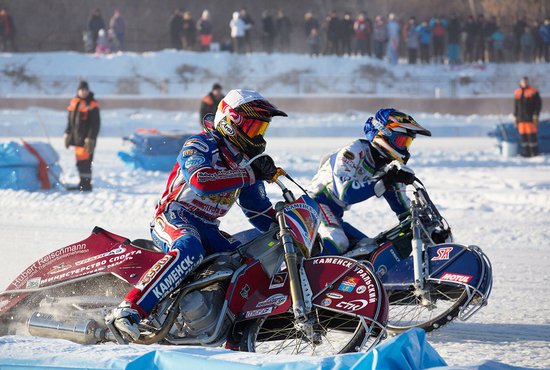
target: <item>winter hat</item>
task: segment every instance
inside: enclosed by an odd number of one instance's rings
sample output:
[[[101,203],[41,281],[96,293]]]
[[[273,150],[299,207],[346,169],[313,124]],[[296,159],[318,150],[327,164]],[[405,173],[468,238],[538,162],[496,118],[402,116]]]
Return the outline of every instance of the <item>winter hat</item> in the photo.
[[[79,84],[77,90],[84,89],[89,91],[89,86],[87,82],[88,81],[82,80]]]

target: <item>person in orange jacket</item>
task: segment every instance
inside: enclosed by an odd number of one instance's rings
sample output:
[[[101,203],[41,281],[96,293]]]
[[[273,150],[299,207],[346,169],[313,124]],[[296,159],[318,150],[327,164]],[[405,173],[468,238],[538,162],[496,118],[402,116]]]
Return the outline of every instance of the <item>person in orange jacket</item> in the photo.
[[[515,92],[514,97],[515,101],[514,108],[514,121],[519,133],[522,151],[521,156],[530,157],[539,155],[537,132],[538,134],[538,128],[539,116],[542,106],[542,102],[538,91],[533,87],[529,83],[528,77],[523,77],[520,81],[520,87]]]
[[[200,108],[199,116],[199,120],[202,124],[204,118],[207,113],[215,114],[217,110],[219,102],[224,98],[224,94],[222,92],[222,86],[218,83],[214,83],[211,90],[207,95],[202,98]]]
[[[76,164],[80,178],[80,183],[76,186],[68,187],[69,190],[92,191],[91,178],[92,180],[92,168],[93,156],[100,127],[100,115],[98,103],[94,98],[94,94],[90,90],[87,81],[81,81],[78,86],[77,95],[70,102],[68,109],[68,120],[64,138],[65,147],[74,146],[75,148]]]

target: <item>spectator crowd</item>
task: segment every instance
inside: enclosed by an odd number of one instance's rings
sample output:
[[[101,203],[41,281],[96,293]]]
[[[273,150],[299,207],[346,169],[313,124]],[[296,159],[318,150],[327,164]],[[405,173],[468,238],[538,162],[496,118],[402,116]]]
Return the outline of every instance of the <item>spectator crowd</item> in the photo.
[[[228,51],[238,53],[247,53],[261,51],[269,53],[302,50],[313,56],[324,55],[370,56],[396,64],[400,60],[412,64],[447,63],[452,65],[461,63],[550,62],[550,16],[541,21],[537,16],[520,16],[509,24],[500,24],[496,17],[453,15],[449,16],[439,15],[427,19],[399,16],[393,13],[386,15],[376,15],[372,20],[366,11],[357,14],[332,12],[321,19],[312,12],[306,12],[299,24],[294,24],[283,11],[264,10],[257,18],[244,9],[233,12],[221,37],[214,38],[214,24],[219,33],[220,25],[219,20],[213,20],[209,10],[204,10],[197,20],[189,10],[176,9],[170,18],[168,30],[170,46],[175,49],[202,51]],[[83,39],[85,51],[101,54],[127,50],[125,20],[117,8],[106,23],[100,9],[94,9],[90,15]],[[0,7],[0,51],[17,51],[15,24],[7,9]]]
[[[443,63],[456,64],[462,63],[550,62],[550,16],[543,21],[520,16],[513,24],[505,25],[499,24],[496,17],[454,15],[447,17],[440,15],[427,19],[418,20],[413,16],[401,19],[391,12],[388,16],[376,15],[372,21],[367,12],[356,14],[331,12],[321,21],[311,12],[305,13],[302,24],[294,26],[281,9],[276,13],[269,10],[263,11],[259,20],[255,21],[245,8],[232,13],[232,17],[228,25],[227,36],[216,42],[216,48],[239,53],[256,51],[273,52],[290,52],[292,31],[304,32],[307,49],[311,55],[347,55],[372,56],[396,64],[400,58],[411,64]],[[179,49],[208,51],[213,48],[213,29],[209,11],[204,10],[199,20],[194,22],[191,12],[176,10],[170,22],[171,47]]]

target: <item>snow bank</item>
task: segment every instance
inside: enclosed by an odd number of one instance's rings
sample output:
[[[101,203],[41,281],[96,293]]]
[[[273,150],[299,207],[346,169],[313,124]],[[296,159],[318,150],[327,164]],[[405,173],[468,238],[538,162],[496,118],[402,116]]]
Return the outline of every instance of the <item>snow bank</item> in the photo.
[[[73,52],[61,52],[0,54],[0,95],[6,96],[37,95],[74,95],[79,78],[89,79],[92,90],[102,96],[115,95],[178,96],[201,96],[208,92],[214,82],[220,82],[227,88],[233,86],[250,87],[270,96],[286,96],[290,94],[355,94],[391,96],[408,96],[457,97],[487,95],[510,95],[516,87],[519,78],[527,74],[541,91],[550,91],[549,70],[548,64],[501,64],[448,66],[444,65],[412,65],[402,64],[393,66],[371,57],[350,57],[322,56],[313,58],[302,54],[272,54],[258,53],[239,55],[222,52],[205,53],[185,51],[167,50],[158,52],[138,53],[120,53],[103,56]]]

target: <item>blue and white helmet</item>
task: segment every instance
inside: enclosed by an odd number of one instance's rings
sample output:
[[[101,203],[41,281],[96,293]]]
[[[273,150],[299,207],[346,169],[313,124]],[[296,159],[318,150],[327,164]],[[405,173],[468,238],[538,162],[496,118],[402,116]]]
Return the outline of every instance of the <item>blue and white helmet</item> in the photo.
[[[391,108],[385,108],[377,111],[374,117],[370,117],[365,124],[364,130],[367,140],[385,157],[389,160],[397,160],[402,163],[406,163],[410,157],[409,149],[410,145],[417,134],[427,136],[431,136],[431,132],[420,125],[409,115]]]

